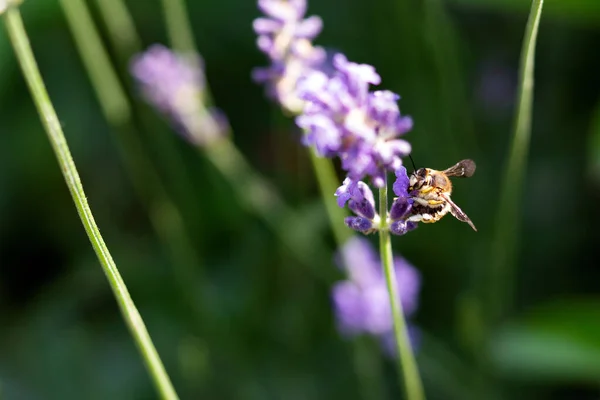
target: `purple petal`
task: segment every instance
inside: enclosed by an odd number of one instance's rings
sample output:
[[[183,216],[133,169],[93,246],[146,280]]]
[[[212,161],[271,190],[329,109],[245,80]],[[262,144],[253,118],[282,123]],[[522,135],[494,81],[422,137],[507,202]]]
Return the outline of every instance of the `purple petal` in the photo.
[[[342,269],[346,271],[350,279],[360,287],[368,287],[377,284],[381,281],[382,277],[380,264],[378,256],[370,242],[365,238],[357,236],[352,236],[342,247],[336,256],[336,262]]]
[[[335,195],[338,199],[337,200],[338,206],[342,208],[345,207],[346,202],[352,197],[352,195],[349,189],[348,190],[349,186],[357,184],[349,178],[346,178],[343,182],[342,186],[338,187],[338,188],[335,193]]]
[[[272,34],[280,30],[283,25],[282,22],[267,18],[256,18],[253,22],[253,28],[255,32],[259,35],[265,35]]]
[[[369,233],[373,229],[373,225],[372,221],[366,218],[362,217],[354,217],[346,217],[344,221],[347,226],[352,229],[359,232],[365,233]]]
[[[390,219],[393,221],[403,219],[410,210],[412,206],[412,201],[405,197],[398,197],[393,203],[390,212]]]
[[[270,37],[263,35],[257,37],[257,46],[259,50],[267,54],[270,54],[274,47],[274,43],[272,39]]]
[[[350,281],[343,281],[333,286],[332,293],[332,297],[335,314],[338,322],[338,326],[342,333],[348,335],[352,335],[360,333],[363,329],[365,312],[364,307],[364,303],[360,289],[357,285]]]
[[[303,38],[312,39],[318,35],[322,31],[323,23],[321,18],[317,16],[312,16],[299,23],[296,29],[295,35],[299,38]]]
[[[395,171],[396,178],[397,178],[393,185],[393,190],[397,197],[408,197],[408,189],[410,181],[407,172],[406,168],[403,166]]]
[[[364,323],[365,324],[364,329],[369,333],[375,335],[383,334],[393,329],[393,321],[388,292],[384,279],[382,278],[379,284],[368,287],[364,292],[365,307],[368,311],[365,316]]]
[[[397,220],[399,221],[394,221],[390,226],[390,231],[391,233],[396,235],[401,236],[407,233],[408,229],[407,224],[405,220]]]
[[[399,119],[397,124],[396,129],[399,134],[403,134],[412,130],[413,128],[413,120],[411,117],[407,116]]]
[[[292,4],[292,2],[285,2],[278,0],[258,0],[258,6],[261,11],[265,14],[271,17],[284,21],[289,20],[298,19],[298,12],[303,10],[299,9]]]
[[[375,209],[373,204],[364,199],[361,201],[356,201],[351,199],[348,204],[350,209],[356,214],[360,216],[364,217],[372,221],[376,214]]]
[[[394,257],[394,265],[396,273],[396,279],[400,294],[400,297],[405,316],[410,316],[415,312],[418,306],[418,296],[421,286],[421,277],[418,271],[413,267],[404,259],[401,257]]]
[[[400,111],[397,102],[400,96],[390,91],[376,91],[370,94],[368,102],[369,104],[369,113],[370,117],[385,127],[393,127],[400,115]]]

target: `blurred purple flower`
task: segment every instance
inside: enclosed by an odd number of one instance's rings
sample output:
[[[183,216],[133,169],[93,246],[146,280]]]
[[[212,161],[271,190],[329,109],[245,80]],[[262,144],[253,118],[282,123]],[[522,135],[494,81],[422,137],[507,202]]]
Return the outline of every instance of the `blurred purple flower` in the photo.
[[[399,96],[389,91],[368,91],[371,84],[379,84],[381,79],[372,66],[349,62],[343,54],[336,54],[332,60],[336,70],[332,77],[316,70],[309,73],[298,85],[298,96],[307,102],[303,114],[297,117],[296,123],[307,132],[303,138],[306,145],[314,146],[320,155],[328,157],[339,156],[342,161],[342,168],[348,172],[348,177],[355,182],[369,175],[376,188],[384,185],[386,172],[398,169],[402,164],[401,157],[408,155],[411,150],[410,144],[399,137],[412,129],[413,123],[411,118],[401,115],[397,102]]]
[[[133,76],[136,80],[145,99],[168,118],[185,137],[195,145],[202,145],[216,138],[222,137],[227,130],[227,119],[218,109],[205,107],[205,93],[206,85],[202,62],[199,56],[182,56],[161,45],[156,44],[148,48],[145,52],[134,57],[131,63],[130,69]]]
[[[366,239],[356,237],[349,240],[343,247],[338,255],[338,263],[347,273],[348,279],[335,284],[332,290],[332,299],[338,326],[342,334],[351,336],[365,333],[377,336],[383,340],[393,332],[393,321],[386,283],[378,256]],[[418,296],[420,289],[420,274],[403,258],[396,257],[394,261],[400,300],[406,317],[410,317],[416,310],[418,306]]]
[[[267,17],[262,17],[255,19],[253,25],[254,31],[258,34],[257,45],[260,50],[268,56],[271,62],[271,66],[255,69],[252,74],[255,81],[261,83],[266,83],[268,95],[281,104],[283,108],[295,114],[300,113],[304,105],[303,101],[297,97],[296,88],[298,81],[305,73],[319,67],[326,58],[326,53],[322,48],[313,46],[312,41],[320,32],[322,28],[322,21],[317,15],[304,19],[307,5],[305,0],[258,0],[258,7]]]

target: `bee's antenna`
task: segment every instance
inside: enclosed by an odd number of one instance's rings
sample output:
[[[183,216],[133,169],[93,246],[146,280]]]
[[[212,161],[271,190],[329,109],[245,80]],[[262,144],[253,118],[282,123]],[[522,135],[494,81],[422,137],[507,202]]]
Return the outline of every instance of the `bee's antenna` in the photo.
[[[417,170],[416,166],[411,154],[409,154],[409,157],[413,166],[415,172]]]

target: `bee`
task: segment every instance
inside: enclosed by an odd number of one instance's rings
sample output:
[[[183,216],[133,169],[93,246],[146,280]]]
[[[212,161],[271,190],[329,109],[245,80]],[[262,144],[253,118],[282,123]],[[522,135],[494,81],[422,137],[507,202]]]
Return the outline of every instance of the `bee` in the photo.
[[[451,200],[452,184],[449,177],[470,177],[474,174],[476,167],[475,161],[466,159],[459,162],[450,168],[440,171],[428,168],[418,168],[410,175],[409,190],[412,199],[414,200],[408,221],[431,223],[437,222],[449,212],[456,218],[462,222],[466,222],[476,231],[476,227],[467,215]]]

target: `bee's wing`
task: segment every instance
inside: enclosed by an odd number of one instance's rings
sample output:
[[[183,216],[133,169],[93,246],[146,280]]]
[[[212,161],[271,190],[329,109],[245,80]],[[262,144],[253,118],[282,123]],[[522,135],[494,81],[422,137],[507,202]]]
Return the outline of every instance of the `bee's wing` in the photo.
[[[477,231],[476,227],[467,215],[451,200],[450,196],[445,193],[440,194],[444,199],[450,206],[450,212],[454,217],[463,222],[465,222],[469,224],[475,231]]]
[[[470,177],[475,173],[476,165],[474,161],[469,159],[465,159],[460,161],[453,166],[441,172],[450,177]]]

